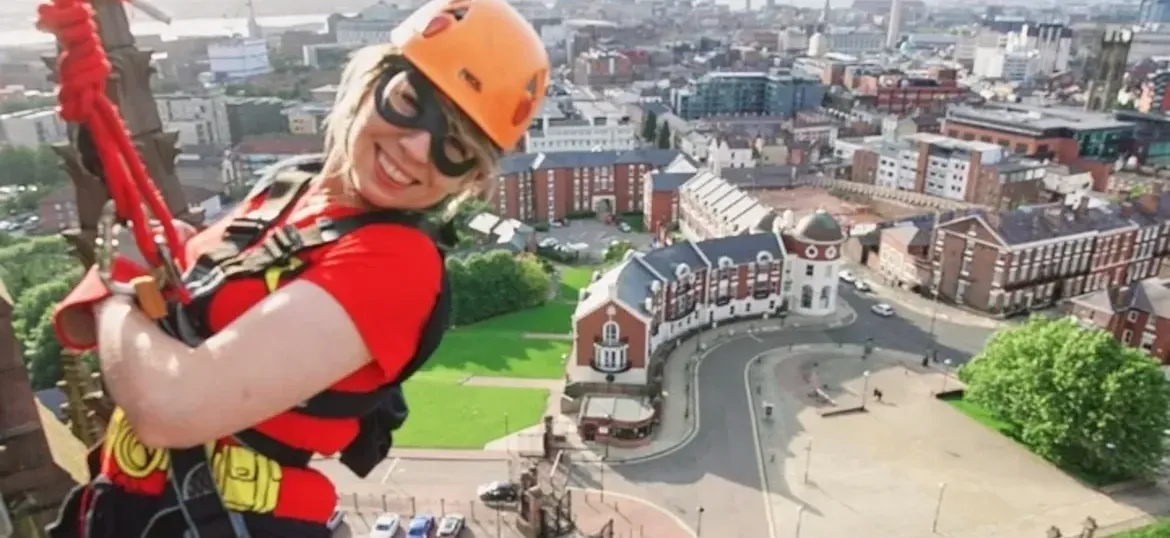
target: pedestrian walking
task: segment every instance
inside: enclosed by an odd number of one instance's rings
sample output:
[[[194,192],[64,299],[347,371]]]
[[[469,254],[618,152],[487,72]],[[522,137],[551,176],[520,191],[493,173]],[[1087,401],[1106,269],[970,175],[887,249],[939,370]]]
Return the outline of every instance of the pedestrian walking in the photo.
[[[876,402],[880,403],[883,401],[884,393],[878,388],[873,388],[873,396]]]

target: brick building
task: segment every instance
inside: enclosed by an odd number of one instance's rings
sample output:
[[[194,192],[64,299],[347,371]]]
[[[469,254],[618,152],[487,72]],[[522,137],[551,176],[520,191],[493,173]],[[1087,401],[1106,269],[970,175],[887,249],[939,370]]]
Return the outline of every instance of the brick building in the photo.
[[[1011,314],[1054,304],[1057,300],[1129,284],[1158,274],[1170,240],[1170,194],[1149,194],[1136,199],[1099,207],[1070,207],[1056,203],[997,213],[978,212],[943,222],[938,226],[935,243],[931,246],[930,263],[933,280],[941,297],[976,309],[998,314]]]
[[[1123,286],[1101,290],[1070,299],[1065,308],[1084,326],[1102,329],[1110,333],[1122,344],[1144,350],[1164,365],[1170,365],[1170,280],[1155,278],[1133,282]]]
[[[826,212],[811,213],[788,229],[774,213],[768,213],[744,234],[696,242],[684,241],[644,253],[632,251],[620,265],[599,276],[583,291],[573,317],[574,348],[566,367],[566,393],[583,394],[579,428],[583,438],[630,445],[648,443],[654,415],[649,406],[654,396],[649,390],[654,370],[661,367],[661,349],[668,349],[671,343],[700,329],[731,320],[781,314],[789,311],[812,316],[830,315],[836,310],[840,247],[845,237],[841,227]],[[601,399],[608,405],[598,406],[591,402]]]
[[[855,105],[861,105],[879,112],[899,114],[909,114],[915,111],[942,112],[949,103],[957,102],[966,96],[967,90],[957,85],[955,69],[933,69],[930,77],[918,77],[897,71],[889,71],[869,73],[848,73],[848,69],[844,80],[855,96]]]
[[[961,105],[952,106],[948,110],[941,132],[949,137],[998,144],[1019,155],[1083,166],[1093,172],[1096,190],[1103,191],[1113,163],[1133,146],[1135,124],[1118,120],[1110,114],[1063,107],[1047,107],[1017,104],[997,104],[979,108]]]
[[[574,60],[572,66],[572,77],[575,84],[582,86],[603,86],[626,85],[633,81],[635,72],[634,65],[630,58],[622,53],[615,51],[590,50],[580,53]]]
[[[929,133],[915,133],[896,138],[889,136],[860,139],[839,140],[834,149],[835,154],[850,163],[848,174],[851,181],[910,191],[1000,209],[1006,209],[1040,201],[1045,166],[1043,162],[1014,155],[1000,146],[992,143],[960,139]]]
[[[571,151],[510,155],[501,162],[499,180],[491,200],[497,215],[529,222],[564,218],[570,215],[588,213],[609,214],[631,212],[644,212],[647,198],[644,188],[649,172],[693,172],[697,169],[689,159],[676,150],[647,149],[623,151]]]
[[[695,176],[695,172],[658,172],[649,174],[648,179],[643,182],[644,198],[642,208],[646,230],[656,235],[671,227],[679,220],[679,191],[683,183]]]

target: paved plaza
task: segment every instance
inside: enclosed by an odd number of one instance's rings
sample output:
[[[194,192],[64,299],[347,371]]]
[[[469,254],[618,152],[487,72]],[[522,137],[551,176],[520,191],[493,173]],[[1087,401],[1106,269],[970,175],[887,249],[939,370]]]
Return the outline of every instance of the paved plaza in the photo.
[[[798,536],[808,538],[851,536],[905,538],[944,536],[955,538],[1040,537],[1054,524],[1071,534],[1088,515],[1105,524],[1142,517],[1161,494],[1163,504],[1170,504],[1168,492],[1151,492],[1113,499],[1078,482],[1009,439],[973,421],[933,396],[939,391],[960,386],[957,381],[920,366],[918,355],[879,350],[863,361],[860,346],[839,347],[811,346],[773,351],[762,356],[748,378],[762,387],[755,403],[772,402],[778,410],[773,418],[757,417],[776,536]],[[823,417],[825,407],[809,397],[811,379],[825,386],[839,408],[864,406],[864,411]],[[875,388],[883,392],[881,403],[872,397]]]

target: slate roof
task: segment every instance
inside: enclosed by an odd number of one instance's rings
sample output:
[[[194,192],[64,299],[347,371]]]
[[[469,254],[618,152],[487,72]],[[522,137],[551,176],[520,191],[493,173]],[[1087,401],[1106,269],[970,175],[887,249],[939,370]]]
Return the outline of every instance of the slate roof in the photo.
[[[904,225],[885,229],[881,233],[892,237],[901,243],[909,247],[924,246],[928,246],[932,232],[931,228],[926,228],[913,225]]]
[[[726,257],[737,265],[755,261],[761,251],[767,252],[776,260],[783,260],[785,253],[780,237],[772,233],[755,233],[720,238],[697,242],[683,241],[645,253],[633,251],[621,265],[606,272],[586,289],[586,296],[577,304],[576,315],[583,315],[598,308],[608,300],[612,299],[634,312],[646,316],[650,314],[645,307],[645,300],[653,295],[652,284],[658,281],[663,288],[670,282],[678,280],[677,267],[684,263],[693,270],[717,267],[720,258]]]
[[[650,185],[653,192],[677,192],[684,183],[694,177],[695,173],[690,172],[672,173],[663,173],[650,174]]]
[[[1138,281],[1126,286],[1100,290],[1071,299],[1070,301],[1102,311],[1113,313],[1119,313],[1134,310],[1144,312],[1162,318],[1170,318],[1170,279],[1152,278]]]
[[[545,169],[612,166],[622,164],[646,164],[658,168],[668,165],[681,155],[681,151],[670,149],[651,149],[633,150],[569,151],[512,154],[504,157],[499,164],[499,174],[504,175],[515,174],[530,170]]]
[[[1107,232],[1135,225],[1132,221],[1122,216],[1118,208],[1109,206],[1080,210],[1057,203],[1029,207],[995,214],[986,220],[1009,246],[1023,244],[1092,232]]]

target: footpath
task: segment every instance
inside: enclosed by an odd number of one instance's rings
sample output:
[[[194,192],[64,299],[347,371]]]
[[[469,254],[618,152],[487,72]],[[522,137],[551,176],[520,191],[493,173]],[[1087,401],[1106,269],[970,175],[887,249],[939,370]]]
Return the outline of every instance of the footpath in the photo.
[[[728,339],[747,335],[772,333],[784,330],[825,330],[846,326],[856,320],[857,315],[845,301],[839,301],[837,310],[831,315],[820,317],[805,316],[792,314],[781,320],[773,318],[767,319],[744,320],[728,323],[681,340],[667,355],[663,375],[663,391],[668,395],[662,406],[660,423],[657,427],[652,441],[645,446],[634,448],[610,447],[605,461],[610,464],[631,464],[663,457],[681,448],[695,436],[699,422],[695,410],[696,394],[698,390],[697,367],[717,345]],[[601,460],[596,447],[585,445],[581,448],[591,448],[574,457]],[[700,341],[702,351],[695,353]]]

